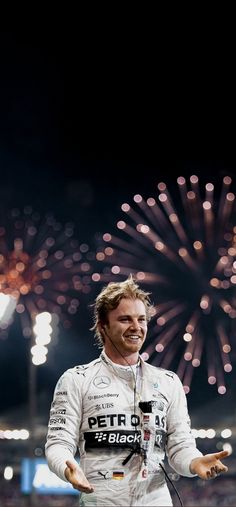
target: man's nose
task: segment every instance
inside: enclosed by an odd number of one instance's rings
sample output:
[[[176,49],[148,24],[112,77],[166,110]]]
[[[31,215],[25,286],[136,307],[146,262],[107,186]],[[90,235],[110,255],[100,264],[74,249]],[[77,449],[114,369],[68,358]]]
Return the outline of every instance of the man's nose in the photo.
[[[131,324],[130,327],[133,329],[140,329],[140,324],[138,320],[136,319],[134,319]]]

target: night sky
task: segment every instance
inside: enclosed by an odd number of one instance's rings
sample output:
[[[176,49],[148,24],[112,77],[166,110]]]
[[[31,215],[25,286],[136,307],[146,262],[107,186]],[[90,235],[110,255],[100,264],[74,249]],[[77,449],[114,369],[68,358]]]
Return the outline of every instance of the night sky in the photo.
[[[174,66],[174,55],[170,51],[168,63],[161,59],[156,46],[147,43],[142,52],[116,44],[108,50],[109,44],[79,40],[75,31],[66,35],[58,29],[41,31],[28,28],[28,31],[1,32],[0,133],[0,210],[30,205],[42,214],[52,211],[60,222],[74,221],[77,238],[93,247],[96,233],[114,230],[122,202],[131,201],[134,194],[141,193],[146,197],[153,194],[158,182],[164,181],[174,193],[177,176],[197,174],[203,182],[221,182],[225,175],[236,176],[234,105],[230,101],[230,92],[218,91],[211,72],[200,74],[187,60]],[[57,344],[50,350],[48,363],[38,370],[38,393],[45,392],[50,397],[57,378],[68,367],[93,359],[97,354],[91,330],[92,315],[87,306],[97,289],[82,304],[70,330],[61,334]],[[28,343],[22,338],[17,318],[6,341],[0,344],[0,385],[0,406],[1,413],[27,401]],[[215,390],[203,384],[201,371],[194,382],[193,391],[189,398],[192,407],[216,396]]]

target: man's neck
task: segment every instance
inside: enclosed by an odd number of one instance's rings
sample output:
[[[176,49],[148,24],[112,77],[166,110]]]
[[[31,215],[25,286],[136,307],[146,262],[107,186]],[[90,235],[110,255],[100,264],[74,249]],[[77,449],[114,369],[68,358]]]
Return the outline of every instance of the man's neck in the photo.
[[[123,366],[132,365],[134,365],[138,363],[139,359],[139,354],[135,352],[135,353],[127,355],[128,356],[123,356],[119,353],[115,351],[108,350],[105,348],[104,347],[104,351],[109,359],[116,364]]]

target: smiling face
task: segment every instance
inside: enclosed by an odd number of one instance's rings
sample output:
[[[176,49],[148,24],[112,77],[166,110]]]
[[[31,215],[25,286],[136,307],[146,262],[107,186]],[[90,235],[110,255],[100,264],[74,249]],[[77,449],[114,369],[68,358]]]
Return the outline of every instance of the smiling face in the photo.
[[[138,359],[139,352],[145,340],[147,332],[147,320],[145,306],[143,302],[139,299],[122,298],[116,309],[110,311],[107,316],[107,323],[100,324],[100,331],[105,340],[104,349],[109,358],[113,361],[119,364],[127,365],[127,361],[131,364],[135,364]]]

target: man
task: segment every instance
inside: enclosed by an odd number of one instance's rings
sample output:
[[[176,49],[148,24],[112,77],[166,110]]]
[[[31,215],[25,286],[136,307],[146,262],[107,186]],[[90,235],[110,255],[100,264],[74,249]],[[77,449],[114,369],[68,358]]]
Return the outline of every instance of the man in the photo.
[[[166,452],[171,467],[179,474],[190,477],[196,475],[204,479],[213,478],[228,469],[219,461],[228,455],[227,451],[202,456],[191,433],[185,394],[181,382],[175,373],[145,363],[139,354],[147,333],[147,323],[153,311],[148,293],[142,290],[130,276],[126,281],[118,283],[109,283],[96,298],[94,329],[103,349],[99,358],[86,365],[74,367],[66,371],[57,384],[51,411],[46,448],[46,455],[50,469],[63,479],[69,481],[75,489],[81,490],[80,506],[172,506],[171,498],[166,484],[163,466],[163,460]],[[79,447],[80,464],[73,458]]]

